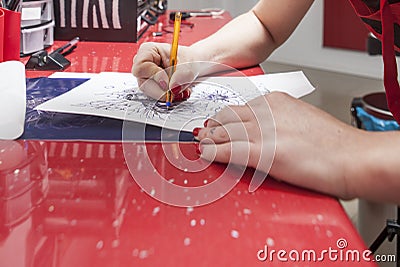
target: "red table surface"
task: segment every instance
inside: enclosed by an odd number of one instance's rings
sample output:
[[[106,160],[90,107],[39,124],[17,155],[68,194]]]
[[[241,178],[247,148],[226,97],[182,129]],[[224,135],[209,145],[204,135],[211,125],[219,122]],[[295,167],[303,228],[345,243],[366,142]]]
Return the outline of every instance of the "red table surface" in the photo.
[[[0,267],[35,266],[252,266],[372,266],[372,262],[358,261],[331,260],[326,254],[321,261],[297,261],[281,262],[275,254],[262,263],[256,254],[267,246],[268,252],[282,250],[315,251],[320,256],[321,251],[330,249],[340,251],[356,250],[361,254],[366,247],[337,199],[281,183],[269,178],[254,194],[247,191],[252,171],[248,170],[237,185],[227,195],[208,205],[192,208],[185,208],[170,206],[157,201],[140,188],[130,173],[123,155],[122,143],[35,141],[0,141]],[[145,41],[170,42],[172,35],[164,33],[162,37],[152,37],[152,32],[163,28],[155,24],[143,37],[139,43],[81,42],[73,53],[66,57],[72,62],[65,72],[83,72],[96,73],[104,71],[130,72],[133,58],[140,43]],[[146,146],[156,169],[168,179],[174,178],[174,183],[195,186],[217,179],[225,167],[219,164],[213,164],[201,172],[189,174],[172,166],[163,153],[161,143],[133,144],[138,148]],[[227,13],[218,18],[190,18],[195,27],[182,29],[180,44],[188,45],[209,35],[225,24],[231,18]],[[194,143],[172,144],[167,146],[179,146],[189,158],[197,158]],[[49,71],[26,71],[27,78],[51,75]],[[258,66],[242,71],[247,75],[263,74],[262,69]],[[349,246],[340,250],[337,245],[338,240],[345,240]],[[66,42],[56,41],[51,51]],[[168,23],[164,17],[161,21],[164,26]],[[29,58],[22,58],[23,63]]]
[[[164,31],[162,37],[153,37],[152,33],[171,28],[166,16],[162,16],[157,24],[148,29],[138,43],[93,42],[87,42],[83,41],[79,42],[77,48],[70,54],[65,57],[71,61],[71,65],[64,72],[86,72],[90,73],[109,72],[131,72],[132,65],[134,56],[137,52],[139,45],[144,42],[164,42],[171,43],[172,39],[172,33]],[[201,17],[187,19],[187,23],[191,23],[194,25],[191,29],[183,24],[181,28],[181,33],[179,41],[180,45],[190,45],[210,35],[227,23],[231,18],[228,12],[213,19]],[[29,78],[48,76],[55,71],[27,71],[25,75]],[[242,70],[245,75],[252,75],[263,74],[262,69],[258,66]],[[49,48],[49,52],[65,44],[65,41],[55,41],[53,46]],[[20,60],[25,64],[28,61],[29,57],[25,57]]]
[[[337,200],[333,198],[291,186],[269,178],[254,194],[247,191],[252,171],[248,169],[238,184],[227,195],[208,205],[191,208],[169,206],[154,199],[137,185],[127,167],[121,143],[41,141],[0,141],[0,208],[0,258],[2,267],[33,266],[225,266],[374,266],[371,262],[351,260],[347,261],[321,254],[323,250],[335,250],[346,255],[347,251],[357,251],[361,254],[365,250],[365,246]],[[173,176],[173,183],[192,187],[218,178],[226,166],[214,163],[202,171],[190,174],[171,165],[163,151],[161,143],[132,143],[133,151],[146,148],[156,170],[168,180]],[[270,250],[299,251],[315,251],[317,260],[279,262],[275,253],[272,260],[260,261],[256,254],[266,246]],[[191,143],[181,143],[179,147],[185,157],[196,159],[195,145]],[[135,159],[136,169],[142,169],[141,163],[146,155],[138,153]],[[340,250],[337,245],[338,239],[347,242],[347,246]],[[148,175],[152,174],[155,168],[147,168]],[[175,142],[165,146],[178,146]]]

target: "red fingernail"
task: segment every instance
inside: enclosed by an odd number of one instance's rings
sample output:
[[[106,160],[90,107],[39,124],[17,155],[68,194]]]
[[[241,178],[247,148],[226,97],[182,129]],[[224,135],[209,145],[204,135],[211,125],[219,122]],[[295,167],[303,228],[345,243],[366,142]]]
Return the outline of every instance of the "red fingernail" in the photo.
[[[191,90],[189,89],[187,89],[183,91],[182,96],[183,99],[188,99],[189,98],[191,94]]]
[[[182,87],[179,85],[175,85],[171,90],[174,95],[179,95],[181,92]]]
[[[208,118],[204,123],[204,127],[207,127],[209,120]]]
[[[173,100],[179,102],[177,101],[182,101],[187,100],[190,96],[190,90],[186,90],[176,95],[172,95],[174,96]]]
[[[185,100],[183,97],[183,93],[180,93],[176,95],[173,95],[173,100],[177,102]]]
[[[201,128],[194,128],[193,131],[193,135],[197,137],[199,133],[199,130],[200,132]]]
[[[159,83],[160,87],[164,90],[167,90],[168,85],[167,84],[164,80],[160,80]]]

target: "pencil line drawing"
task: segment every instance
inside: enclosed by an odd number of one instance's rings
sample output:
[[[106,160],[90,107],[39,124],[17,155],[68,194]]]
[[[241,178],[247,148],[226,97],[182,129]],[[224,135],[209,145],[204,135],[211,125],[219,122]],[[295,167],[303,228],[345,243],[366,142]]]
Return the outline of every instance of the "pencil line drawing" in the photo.
[[[226,88],[213,84],[199,84],[193,87],[191,99],[175,104],[172,109],[167,109],[165,104],[150,98],[143,94],[137,87],[133,87],[129,82],[123,82],[124,88],[118,88],[113,85],[106,85],[96,93],[93,94],[93,99],[89,101],[78,102],[70,104],[73,107],[96,111],[125,113],[125,119],[129,119],[134,120],[138,118],[145,120],[163,120],[168,119],[176,122],[189,120],[195,115],[200,115],[201,118],[206,118],[214,114],[227,105],[239,105],[245,103],[240,95],[227,86]],[[173,112],[173,116],[169,115]]]

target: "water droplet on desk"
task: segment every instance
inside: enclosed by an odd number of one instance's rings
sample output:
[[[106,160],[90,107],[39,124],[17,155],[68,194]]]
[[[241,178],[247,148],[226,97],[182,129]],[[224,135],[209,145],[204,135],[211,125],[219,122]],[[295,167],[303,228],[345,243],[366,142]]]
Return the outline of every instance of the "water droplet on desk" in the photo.
[[[14,171],[14,175],[18,175],[20,171],[21,170],[17,169]]]
[[[244,210],[243,208],[243,213],[246,215],[250,215],[252,213],[250,209],[245,208]]]
[[[5,149],[1,149],[0,152],[0,153],[4,153],[5,151]]]
[[[273,205],[271,205],[273,209],[274,209],[278,206],[274,203],[271,204]]]
[[[170,183],[174,183],[175,180],[172,178],[167,181]]]
[[[193,212],[194,208],[192,207],[187,207],[186,214],[191,214],[189,213]]]
[[[208,182],[206,179],[202,182],[205,184],[209,183]]]
[[[192,227],[196,226],[196,220],[194,219],[193,218],[190,222],[190,224]]]
[[[48,209],[49,212],[53,212],[55,209],[54,205],[50,205]]]
[[[204,226],[205,224],[205,219],[200,219],[200,225]]]
[[[156,189],[152,188],[150,194],[152,196],[154,196],[156,191],[154,190]]]
[[[153,216],[157,215],[160,210],[160,207],[155,207],[153,210],[152,214]]]
[[[266,243],[268,247],[271,247],[275,245],[275,243],[273,239],[269,237],[266,239]]]
[[[80,159],[80,162],[83,163],[84,161],[84,159]]]
[[[329,230],[327,230],[326,233],[327,237],[332,237],[333,235],[333,233]]]
[[[132,252],[132,256],[137,257],[139,255],[139,251],[136,247]]]
[[[115,228],[119,226],[119,224],[120,224],[118,219],[117,219],[113,221],[112,226]]]
[[[237,195],[241,195],[241,191],[237,191]]]
[[[231,236],[236,239],[239,238],[239,232],[236,230],[231,230]]]
[[[191,239],[187,237],[184,239],[184,244],[185,246],[189,246],[191,242]]]
[[[186,168],[184,168],[184,172],[188,172],[188,169]]]
[[[148,257],[149,254],[147,250],[142,250],[138,253],[140,254],[138,255],[140,259],[144,259]]]
[[[2,162],[0,159],[0,164],[1,166]]]
[[[324,218],[323,215],[319,214],[318,213],[317,218],[319,221],[323,221]]]
[[[184,181],[184,184],[187,184],[188,182],[188,180],[186,178]]]
[[[96,247],[97,250],[101,250],[103,248],[104,244],[105,243],[101,240],[97,242]]]
[[[113,248],[117,248],[119,246],[120,242],[117,238],[116,240],[113,240],[111,246]]]

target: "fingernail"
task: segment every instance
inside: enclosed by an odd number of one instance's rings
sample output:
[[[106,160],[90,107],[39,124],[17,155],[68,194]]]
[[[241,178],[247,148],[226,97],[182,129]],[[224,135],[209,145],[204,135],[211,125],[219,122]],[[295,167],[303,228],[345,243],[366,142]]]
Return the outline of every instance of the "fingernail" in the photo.
[[[187,100],[190,96],[191,93],[190,90],[186,90],[176,95],[173,95],[174,99],[173,97],[174,101],[182,101]]]
[[[167,90],[168,89],[168,85],[167,84],[164,80],[160,80],[159,83],[160,87],[164,90]]]
[[[173,86],[171,90],[174,95],[179,95],[181,92],[181,87],[182,89],[181,85],[176,85],[174,86]]]
[[[198,143],[195,144],[196,150],[196,152],[199,156],[201,153],[200,148],[200,144]]]
[[[204,125],[203,123],[204,127],[207,127],[209,120],[208,118],[204,123]]]
[[[183,97],[183,93],[180,93],[176,95],[174,93],[173,96],[173,100],[177,102],[185,100]]]
[[[201,128],[194,128],[193,131],[193,135],[197,137],[199,133],[199,130],[200,132]]]
[[[189,89],[187,89],[183,91],[182,94],[182,98],[184,99],[188,99],[189,98],[191,94],[191,90]]]

